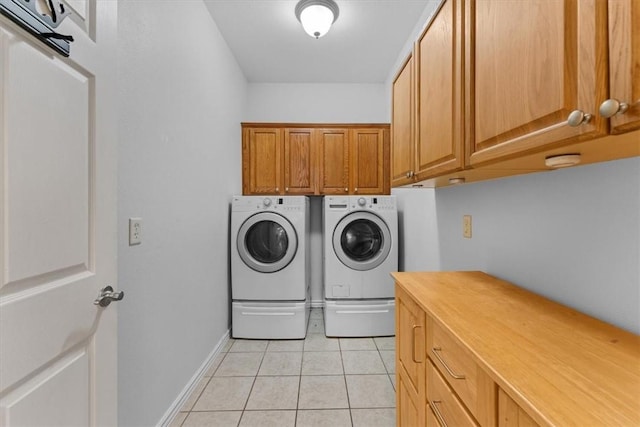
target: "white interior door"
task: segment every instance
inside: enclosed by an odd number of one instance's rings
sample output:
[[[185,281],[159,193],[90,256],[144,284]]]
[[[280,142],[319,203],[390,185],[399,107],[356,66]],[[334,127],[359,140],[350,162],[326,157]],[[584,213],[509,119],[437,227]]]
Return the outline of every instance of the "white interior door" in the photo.
[[[77,426],[117,424],[116,303],[104,308],[92,304],[102,288],[111,284],[116,290],[116,164],[117,132],[115,115],[116,1],[67,0],[66,5],[73,12],[56,31],[74,36],[69,59],[59,55],[4,17],[0,16],[0,225],[0,426]]]

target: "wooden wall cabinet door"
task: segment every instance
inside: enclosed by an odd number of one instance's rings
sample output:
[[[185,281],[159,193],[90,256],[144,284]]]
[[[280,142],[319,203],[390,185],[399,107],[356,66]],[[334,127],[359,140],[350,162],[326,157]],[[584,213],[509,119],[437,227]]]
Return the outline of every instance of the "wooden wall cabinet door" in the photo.
[[[391,137],[391,186],[404,185],[413,182],[415,142],[413,125],[414,126],[415,103],[414,88],[414,62],[412,53],[404,63],[392,84],[392,114]]]
[[[396,368],[398,411],[398,426],[425,426],[427,404],[426,403],[426,366],[427,360],[425,348],[425,340],[426,323],[424,311],[400,288],[396,285]]]
[[[319,129],[317,132],[317,138],[319,149],[319,172],[318,183],[320,193],[325,195],[348,194],[349,190],[349,158],[350,154],[349,145],[349,133],[347,129]]]
[[[243,194],[248,195],[280,194],[293,195],[382,194],[390,194],[389,157],[390,126],[383,124],[356,125],[352,124],[338,125],[243,123],[242,140]]]
[[[609,0],[608,5],[609,59],[609,98],[600,107],[600,113],[606,118],[610,118],[611,129],[610,133],[617,134],[626,132],[640,128],[640,27],[640,3],[636,0]]]
[[[358,195],[363,194],[371,195],[378,194],[389,194],[388,151],[388,133],[381,129],[353,129],[350,133],[350,147],[351,149],[349,173],[350,177],[349,193]]]
[[[276,128],[245,128],[243,131],[243,194],[280,194],[283,187],[282,158],[283,146],[282,129]]]
[[[476,166],[535,152],[607,134],[607,122],[597,113],[600,101],[606,99],[606,41],[606,3],[596,0],[539,0],[517,1],[489,0],[467,0],[465,18],[467,25],[465,72],[468,126],[466,130],[471,165]]]
[[[461,0],[448,0],[443,2],[440,9],[419,38],[415,46],[417,65],[417,135],[414,172],[418,180],[458,170],[464,167],[464,101],[463,96],[464,88],[462,60],[463,44],[463,8]]]
[[[317,189],[316,165],[317,159],[317,153],[314,130],[310,128],[286,128],[284,131],[284,193],[289,195],[310,194],[317,194]]]

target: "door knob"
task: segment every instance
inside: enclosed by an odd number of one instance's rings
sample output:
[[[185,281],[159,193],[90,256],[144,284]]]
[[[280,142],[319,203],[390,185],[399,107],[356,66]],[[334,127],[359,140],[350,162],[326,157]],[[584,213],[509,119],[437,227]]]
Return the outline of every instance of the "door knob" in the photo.
[[[114,292],[112,286],[105,286],[101,291],[99,296],[94,300],[94,304],[102,307],[106,307],[113,301],[121,301],[124,297],[124,292],[122,291],[118,292]]]

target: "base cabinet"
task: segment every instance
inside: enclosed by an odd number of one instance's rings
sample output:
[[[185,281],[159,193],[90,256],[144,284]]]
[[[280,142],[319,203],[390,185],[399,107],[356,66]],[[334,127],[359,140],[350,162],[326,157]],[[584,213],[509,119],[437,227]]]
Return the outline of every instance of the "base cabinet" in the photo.
[[[524,410],[501,389],[500,388],[498,396],[498,427],[537,427],[538,425]]]
[[[640,361],[640,337],[501,280],[480,272],[392,272],[396,284],[396,332],[397,426],[482,426],[499,427],[639,425],[640,369],[629,369]]]
[[[401,409],[397,412],[399,426],[424,425],[425,413],[426,380],[425,375],[426,364],[425,347],[425,315],[423,310],[405,293],[401,289],[397,289],[396,294],[396,374],[398,407]]]
[[[425,424],[424,420],[425,412],[423,403],[412,389],[411,385],[408,384],[403,374],[397,374],[397,405],[398,409],[397,414],[397,426],[422,426]]]

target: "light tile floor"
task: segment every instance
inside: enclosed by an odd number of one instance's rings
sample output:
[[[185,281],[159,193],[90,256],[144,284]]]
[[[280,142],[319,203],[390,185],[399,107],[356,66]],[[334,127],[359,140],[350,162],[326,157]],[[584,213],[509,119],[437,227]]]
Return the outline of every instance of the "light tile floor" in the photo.
[[[234,426],[287,427],[328,426],[332,427],[353,426],[395,426],[395,337],[369,338],[327,338],[324,334],[323,313],[321,309],[312,309],[307,336],[305,340],[229,340],[170,426]]]

